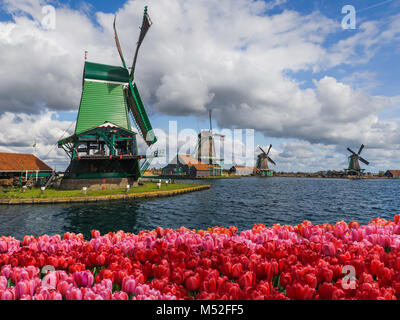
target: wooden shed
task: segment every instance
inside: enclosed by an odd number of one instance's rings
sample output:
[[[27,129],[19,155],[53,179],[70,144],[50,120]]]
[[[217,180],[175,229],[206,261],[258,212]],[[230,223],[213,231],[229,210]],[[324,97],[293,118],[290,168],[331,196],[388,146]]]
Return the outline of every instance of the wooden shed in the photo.
[[[0,185],[12,185],[15,178],[27,180],[31,178],[37,180],[40,178],[44,178],[48,177],[53,173],[53,169],[41,160],[32,154],[8,153],[0,153]]]

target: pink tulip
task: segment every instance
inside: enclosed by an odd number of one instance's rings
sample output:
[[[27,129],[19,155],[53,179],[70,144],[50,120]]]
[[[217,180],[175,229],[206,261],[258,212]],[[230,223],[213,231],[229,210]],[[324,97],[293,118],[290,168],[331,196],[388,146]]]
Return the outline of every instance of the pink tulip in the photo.
[[[25,295],[31,295],[31,291],[30,282],[25,280],[26,281],[21,281],[17,283],[15,287],[17,296],[18,298],[22,298]]]
[[[94,277],[92,273],[89,271],[83,271],[79,272],[75,272],[73,275],[73,279],[76,286],[81,287],[90,287],[92,286],[94,281]]]
[[[62,296],[66,296],[68,290],[70,290],[73,285],[72,284],[67,282],[68,281],[61,280],[63,281],[59,281],[57,285],[57,290]]]
[[[80,289],[76,288],[71,288],[66,294],[66,299],[69,300],[82,300],[82,293]]]
[[[6,277],[2,276],[0,276],[0,290],[2,291],[6,290],[8,282]]]
[[[15,288],[9,288],[3,292],[0,296],[0,300],[16,300]]]
[[[132,276],[128,276],[130,277],[125,277],[122,282],[122,290],[126,292],[129,296],[130,295],[135,292],[136,282],[134,277]]]
[[[112,295],[112,300],[129,300],[129,295],[128,297],[127,293],[120,291],[116,292]]]
[[[10,265],[6,265],[2,267],[1,271],[1,275],[8,279],[10,278],[12,273],[13,273],[13,270],[11,266]]]
[[[0,253],[4,253],[8,252],[8,243],[6,241],[0,240]]]

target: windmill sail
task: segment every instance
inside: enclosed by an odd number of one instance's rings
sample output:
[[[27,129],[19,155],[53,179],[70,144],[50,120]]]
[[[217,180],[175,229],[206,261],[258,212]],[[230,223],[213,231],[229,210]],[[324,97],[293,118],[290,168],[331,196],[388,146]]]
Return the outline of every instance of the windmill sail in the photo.
[[[137,126],[139,132],[144,139],[147,145],[149,146],[153,144],[157,141],[142,101],[138,90],[135,84],[129,83],[129,87],[125,88],[125,93],[127,100],[128,107],[131,112]]]
[[[136,50],[131,72],[129,76],[128,84],[125,88],[124,91],[128,107],[131,113],[137,128],[140,134],[143,138],[148,146],[150,146],[156,142],[157,140],[155,136],[145,108],[141,98],[139,92],[135,83],[132,83],[133,79],[134,69],[136,64],[139,48],[146,34],[152,23],[147,12],[147,5],[144,12],[144,16],[138,43]],[[125,69],[127,69],[126,65],[121,48],[115,25],[116,19],[115,17],[114,22],[114,32],[116,44],[122,63]]]
[[[126,70],[127,68],[123,55],[120,44],[116,29],[116,17],[115,15],[113,26],[114,30],[114,34],[117,48],[118,51],[123,65]]]
[[[141,30],[137,44],[136,50],[133,62],[131,71],[130,76],[131,81],[133,81],[134,77],[135,68],[138,54],[139,49],[143,41],[143,40],[149,29],[152,24],[152,23],[149,16],[147,12],[147,6],[145,6],[145,8],[142,25]]]

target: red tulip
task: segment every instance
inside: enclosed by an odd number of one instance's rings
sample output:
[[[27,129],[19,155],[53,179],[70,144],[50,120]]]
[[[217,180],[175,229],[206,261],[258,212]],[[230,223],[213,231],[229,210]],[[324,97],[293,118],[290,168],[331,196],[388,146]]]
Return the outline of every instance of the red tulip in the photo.
[[[301,300],[309,300],[313,298],[315,294],[315,289],[310,288],[308,285],[304,285],[304,286],[299,283],[296,283],[292,285],[288,285],[286,288],[287,296],[292,299]]]
[[[333,278],[333,271],[325,267],[320,269],[319,270],[317,275],[318,281],[318,283],[329,282],[331,282]]]
[[[200,285],[200,281],[198,277],[196,276],[190,276],[185,280],[185,284],[186,288],[190,291],[197,291],[199,289]]]
[[[232,278],[238,279],[242,274],[243,272],[243,268],[241,263],[237,263],[233,265],[231,269]]]
[[[249,271],[247,272],[246,272],[241,276],[240,277],[238,281],[239,284],[242,289],[253,285],[255,281],[255,276],[253,272]]]

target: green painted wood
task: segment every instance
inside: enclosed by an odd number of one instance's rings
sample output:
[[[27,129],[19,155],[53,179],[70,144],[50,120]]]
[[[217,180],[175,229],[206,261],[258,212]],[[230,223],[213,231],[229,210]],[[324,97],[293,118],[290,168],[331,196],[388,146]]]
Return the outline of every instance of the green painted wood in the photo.
[[[87,79],[101,80],[106,81],[120,82],[129,83],[129,73],[127,69],[120,67],[101,64],[89,62],[85,62],[85,71],[84,78]]]
[[[130,92],[127,99],[129,108],[137,125],[138,129],[142,136],[145,140],[148,146],[154,144],[157,140],[152,129],[152,127],[143,103],[138,90],[136,84],[130,84]]]
[[[84,83],[80,106],[75,130],[75,134],[79,134],[93,128],[106,122],[110,122],[130,131],[130,125],[125,97],[124,96],[123,86],[118,84],[105,83],[101,82],[92,82],[85,79]]]

